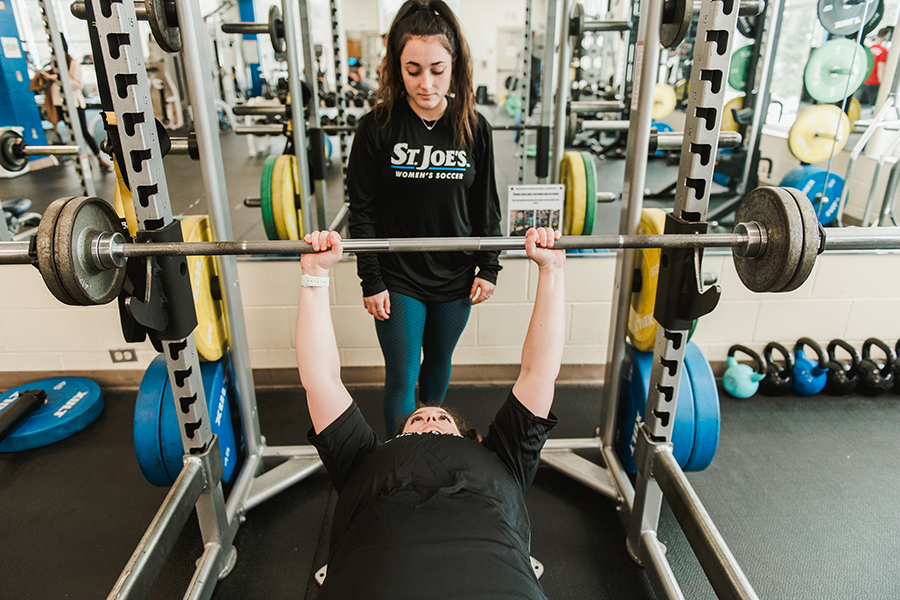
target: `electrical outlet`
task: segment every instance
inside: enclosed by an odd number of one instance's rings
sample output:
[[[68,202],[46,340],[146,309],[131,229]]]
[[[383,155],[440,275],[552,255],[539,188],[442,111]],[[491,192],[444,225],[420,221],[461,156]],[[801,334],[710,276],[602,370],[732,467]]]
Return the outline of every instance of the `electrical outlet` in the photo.
[[[137,362],[136,352],[131,349],[123,349],[121,350],[109,350],[110,356],[113,363],[130,362]]]

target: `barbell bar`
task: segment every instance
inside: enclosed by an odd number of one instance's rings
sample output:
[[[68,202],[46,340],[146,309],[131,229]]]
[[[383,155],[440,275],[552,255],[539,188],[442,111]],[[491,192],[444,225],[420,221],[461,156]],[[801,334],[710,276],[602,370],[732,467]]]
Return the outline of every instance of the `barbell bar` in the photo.
[[[736,214],[736,225],[732,233],[706,234],[563,236],[555,246],[560,249],[605,248],[609,249],[648,248],[692,249],[722,247],[732,248],[735,268],[740,279],[749,289],[759,292],[791,291],[802,285],[812,271],[817,256],[825,250],[848,250],[900,249],[900,228],[839,228],[826,231],[819,226],[812,204],[800,191],[789,188],[759,187],[747,194]],[[30,242],[0,242],[0,264],[35,264],[48,288],[63,303],[74,305],[104,304],[117,297],[124,284],[126,263],[130,259],[168,256],[257,255],[296,255],[312,252],[311,246],[303,242],[286,240],[254,241],[135,243],[129,241],[118,217],[107,202],[99,198],[78,197],[55,200],[45,211],[37,233]],[[482,238],[405,238],[344,240],[344,249],[349,252],[425,252],[522,250],[525,245],[524,237],[486,237]]]
[[[238,22],[222,23],[221,28],[224,33],[249,35],[260,34],[268,34],[273,48],[276,53],[281,53],[285,51],[285,29],[282,17],[281,12],[275,4],[269,7],[268,22],[264,23]]]

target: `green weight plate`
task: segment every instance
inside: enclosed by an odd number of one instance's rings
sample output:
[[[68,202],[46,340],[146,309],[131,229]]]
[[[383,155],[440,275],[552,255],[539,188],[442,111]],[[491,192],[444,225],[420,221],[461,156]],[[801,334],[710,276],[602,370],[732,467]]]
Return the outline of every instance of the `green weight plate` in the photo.
[[[582,235],[591,235],[593,231],[597,202],[596,187],[596,172],[594,158],[590,152],[582,151],[580,153],[583,159],[585,172],[586,186],[586,201],[584,225],[583,224]]]
[[[866,77],[864,81],[870,76],[872,71],[874,67],[874,56],[870,48],[864,46],[867,62]]]
[[[854,93],[862,84],[868,76],[866,69],[868,63],[863,46],[849,39],[834,39],[825,43],[811,54],[804,71],[804,82],[808,93],[815,100],[822,103],[832,103],[840,101]]]
[[[274,215],[272,205],[272,173],[277,156],[272,155],[266,158],[263,167],[260,183],[261,205],[262,218],[265,232],[268,239],[273,240],[279,239],[275,226]]]
[[[710,465],[716,453],[720,430],[720,414],[718,390],[712,368],[704,355],[694,343],[689,342],[685,350],[684,367],[688,374],[693,391],[695,425],[693,446],[689,457],[683,468],[685,472],[703,470]]]
[[[729,69],[728,78],[728,82],[731,87],[739,91],[744,91],[746,83],[746,73],[747,67],[752,51],[752,44],[738,49],[733,53]]]

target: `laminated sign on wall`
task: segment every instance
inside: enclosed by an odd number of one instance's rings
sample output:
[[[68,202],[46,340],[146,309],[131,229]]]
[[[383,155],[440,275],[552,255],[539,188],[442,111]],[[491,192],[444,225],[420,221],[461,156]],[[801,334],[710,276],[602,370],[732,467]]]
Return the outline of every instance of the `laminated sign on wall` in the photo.
[[[551,185],[516,185],[508,187],[508,217],[505,221],[504,227],[508,236],[524,236],[529,227],[551,227],[559,230],[562,226],[562,214],[565,189],[563,185],[553,184]]]

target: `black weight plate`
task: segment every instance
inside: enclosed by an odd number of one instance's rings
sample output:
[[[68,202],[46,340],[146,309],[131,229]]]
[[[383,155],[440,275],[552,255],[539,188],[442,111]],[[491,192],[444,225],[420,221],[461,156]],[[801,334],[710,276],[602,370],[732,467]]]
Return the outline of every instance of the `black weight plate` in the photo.
[[[883,0],[866,0],[862,2],[856,2],[844,0],[818,0],[817,11],[819,19],[827,31],[838,36],[851,36],[857,33],[864,24],[868,26],[869,19],[878,12],[877,8],[879,3],[883,4]]]
[[[15,146],[24,141],[20,134],[16,131],[12,129],[5,129],[0,135],[0,166],[11,172],[17,172],[23,170],[28,162],[28,158],[19,154],[15,150]]]
[[[271,44],[275,53],[279,54],[284,52],[285,48],[285,42],[284,31],[281,13],[277,6],[273,5],[269,7],[268,24],[268,31]]]
[[[38,226],[36,242],[38,268],[49,291],[61,302],[68,305],[79,305],[64,288],[57,270],[55,258],[55,230],[60,211],[72,198],[61,198],[52,202],[44,211]]]
[[[166,0],[144,0],[148,23],[155,39],[161,48],[168,53],[178,53],[182,48],[182,41],[179,27],[171,24],[166,12]]]
[[[751,39],[755,39],[758,33],[758,18],[754,16],[755,17],[738,17],[737,22],[737,28],[740,33],[746,37]]]
[[[664,17],[660,32],[660,43],[666,48],[674,48],[680,45],[690,27],[693,17],[693,2],[690,0],[673,0],[674,6],[671,21]]]
[[[876,29],[880,23],[885,12],[884,0],[879,0],[875,13],[868,19],[864,28],[864,35],[867,35]]]

